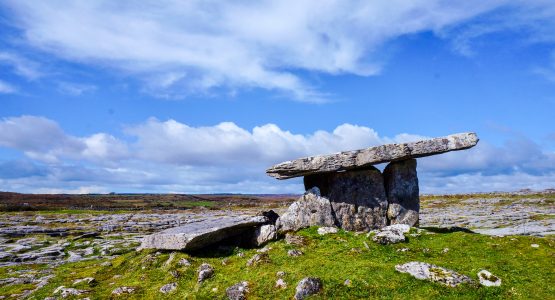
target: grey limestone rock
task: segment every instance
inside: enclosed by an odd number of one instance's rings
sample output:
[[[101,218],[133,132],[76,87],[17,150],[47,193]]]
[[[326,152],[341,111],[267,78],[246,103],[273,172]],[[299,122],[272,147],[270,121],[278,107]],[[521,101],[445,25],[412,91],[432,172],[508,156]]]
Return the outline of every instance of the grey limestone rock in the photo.
[[[454,271],[424,262],[418,262],[414,261],[400,265],[396,265],[395,268],[398,272],[407,273],[416,278],[422,280],[428,280],[433,282],[437,282],[444,285],[451,287],[455,287],[462,283],[471,283],[472,281],[468,276],[460,274]]]
[[[136,290],[136,288],[134,287],[122,286],[124,287],[119,287],[115,289],[112,291],[112,295],[118,296],[126,294],[131,294],[135,292]]]
[[[303,255],[303,252],[297,249],[290,249],[292,250],[288,250],[287,255],[293,257],[297,257]]]
[[[319,227],[317,230],[317,232],[319,235],[334,234],[338,232],[338,228],[334,227]]]
[[[416,159],[408,159],[389,163],[384,170],[383,176],[388,202],[387,217],[391,224],[406,224],[410,226],[417,226],[419,219],[419,210],[420,206],[418,181],[416,168],[417,164]]]
[[[172,228],[150,235],[144,237],[140,249],[146,249],[151,248],[169,250],[192,250],[199,249],[226,239],[243,233],[267,222],[267,218],[263,216],[236,216],[232,217],[221,217],[211,218],[181,226]]]
[[[170,293],[176,289],[177,287],[177,283],[173,282],[175,283],[170,283],[166,284],[159,289],[160,292],[164,294],[166,294]]]
[[[197,282],[201,283],[202,282],[211,277],[214,275],[214,269],[211,265],[207,263],[202,263],[198,270],[198,277]]]
[[[270,258],[268,254],[265,252],[261,253],[259,253],[255,254],[252,258],[248,260],[246,265],[249,266],[255,266],[263,263],[267,263],[270,262]]]
[[[365,169],[306,176],[304,182],[307,189],[318,187],[323,197],[327,198],[331,203],[332,211],[335,223],[339,227],[345,230],[354,231],[367,231],[372,229],[381,228],[387,225],[386,213],[387,207],[387,200],[385,192],[382,174],[377,168],[370,166]],[[315,225],[325,225],[323,224],[312,224]]]
[[[289,206],[288,211],[278,218],[276,225],[279,232],[296,231],[303,228],[316,225],[321,226],[333,226],[335,222],[333,217],[331,204],[329,200],[320,196],[320,192],[318,188],[314,188],[309,190],[295,202]]]
[[[381,163],[428,156],[457,150],[461,150],[470,148],[476,145],[479,139],[475,133],[461,133],[442,137],[401,144],[389,144],[358,150],[341,152],[329,155],[323,155],[303,158],[295,160],[283,162],[269,168],[266,172],[269,175],[278,179],[285,179],[313,174],[348,170],[361,168]]]
[[[301,280],[298,284],[296,288],[296,292],[294,296],[294,300],[300,300],[304,299],[309,296],[316,294],[321,290],[323,286],[321,280],[318,278],[310,277],[306,277]]]
[[[373,241],[384,245],[398,243],[403,242],[407,239],[404,234],[409,232],[410,226],[403,224],[396,224],[394,225],[387,226],[379,230],[373,238]]]
[[[248,292],[248,284],[247,280],[242,282],[238,283],[226,289],[226,294],[230,300],[242,300],[246,299],[246,295]]]
[[[277,238],[277,230],[275,225],[274,225],[268,224],[270,225],[263,225],[255,229],[253,235],[251,243],[255,246],[261,246],[264,244]]]
[[[60,286],[54,290],[53,294],[61,294],[59,295],[63,298],[66,298],[72,296],[77,296],[85,294],[91,292],[87,290],[81,290],[73,288],[67,288],[63,286]]]

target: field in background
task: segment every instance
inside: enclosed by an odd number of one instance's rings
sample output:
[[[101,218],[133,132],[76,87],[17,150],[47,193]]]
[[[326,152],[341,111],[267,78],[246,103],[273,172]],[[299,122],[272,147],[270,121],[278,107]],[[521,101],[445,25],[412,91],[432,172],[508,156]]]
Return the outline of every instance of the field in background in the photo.
[[[147,210],[157,210],[192,209],[202,207],[210,209],[216,209],[268,207],[287,206],[299,197],[295,195],[252,195],[230,194],[206,194],[200,195],[178,194],[85,194],[81,195],[69,194],[25,194],[5,192],[0,192],[0,211],[42,211],[75,210],[124,211]]]

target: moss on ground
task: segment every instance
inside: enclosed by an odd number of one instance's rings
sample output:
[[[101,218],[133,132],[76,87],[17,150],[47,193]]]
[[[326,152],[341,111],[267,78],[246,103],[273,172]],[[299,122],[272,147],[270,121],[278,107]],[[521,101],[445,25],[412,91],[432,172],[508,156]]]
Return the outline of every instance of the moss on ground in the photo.
[[[241,281],[249,281],[248,299],[290,299],[294,294],[295,286],[303,277],[314,276],[322,279],[324,288],[322,292],[310,299],[356,299],[360,298],[405,299],[548,299],[555,295],[555,239],[551,237],[542,238],[521,236],[505,237],[494,237],[464,232],[452,232],[410,236],[408,242],[394,245],[377,245],[364,235],[341,231],[337,234],[319,236],[313,227],[297,233],[308,238],[309,243],[301,248],[286,244],[283,240],[270,243],[269,262],[247,267],[247,261],[258,252],[254,249],[214,249],[193,255],[177,252],[173,260],[167,264],[170,252],[157,253],[153,251],[130,252],[112,260],[112,266],[101,266],[102,260],[94,260],[62,265],[55,269],[55,276],[48,285],[36,292],[30,299],[42,299],[50,295],[59,286],[74,287],[91,291],[86,296],[92,299],[110,299],[115,288],[122,286],[129,286],[138,288],[134,294],[122,296],[121,299],[226,299],[225,289]],[[478,281],[477,273],[485,268],[502,280],[502,287],[484,287],[467,283],[453,289],[436,283],[418,280],[408,275],[397,272],[393,266],[411,261],[423,261],[457,271]],[[204,261],[215,267],[215,276],[200,284],[196,283],[197,269]],[[285,271],[286,289],[274,288],[277,271]],[[179,287],[167,296],[159,292],[160,286],[176,281]],[[97,281],[91,285],[84,283],[72,286],[73,280],[93,276]],[[288,257],[287,251],[295,248],[305,252],[301,257]],[[184,257],[191,262],[192,266],[179,266],[178,261]],[[348,279],[352,282],[349,286],[343,283]],[[533,248],[530,244],[538,244],[539,248]],[[237,256],[239,252],[245,253],[243,257]],[[407,247],[409,251],[397,251]]]

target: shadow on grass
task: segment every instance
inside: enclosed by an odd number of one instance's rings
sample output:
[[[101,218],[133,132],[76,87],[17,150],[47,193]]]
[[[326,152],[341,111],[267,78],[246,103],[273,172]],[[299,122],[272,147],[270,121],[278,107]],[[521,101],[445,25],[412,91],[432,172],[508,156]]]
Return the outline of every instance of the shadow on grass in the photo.
[[[452,226],[454,227],[420,227],[420,228],[431,232],[438,233],[446,233],[463,232],[467,233],[476,234],[477,233],[469,229],[462,227]]]

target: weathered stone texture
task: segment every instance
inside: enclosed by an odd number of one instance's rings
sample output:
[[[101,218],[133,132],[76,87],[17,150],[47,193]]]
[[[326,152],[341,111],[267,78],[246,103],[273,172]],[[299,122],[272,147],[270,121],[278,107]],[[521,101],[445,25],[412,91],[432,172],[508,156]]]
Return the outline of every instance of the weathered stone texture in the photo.
[[[182,226],[172,228],[144,237],[140,248],[144,249],[151,248],[169,250],[193,250],[202,248],[209,245],[214,244],[228,238],[239,235],[253,229],[258,226],[268,222],[268,218],[264,216],[239,216],[235,217],[220,217],[192,223]]]
[[[344,230],[355,231],[364,231],[383,227],[387,225],[386,212],[387,206],[387,202],[382,175],[379,170],[371,166],[366,169],[313,175],[305,177],[305,188],[311,188],[315,186],[321,189],[322,196],[330,200],[336,225]]]
[[[396,162],[392,162],[386,166],[383,173],[385,188],[389,205],[387,211],[387,216],[390,224],[406,224],[410,226],[417,226],[419,219],[419,210],[420,206],[418,181],[416,168],[417,164],[416,159],[410,159]]]
[[[302,228],[318,225],[319,226],[333,226],[335,222],[332,213],[331,203],[328,199],[321,197],[319,189],[315,188],[309,190],[288,208],[287,212],[281,216],[277,221],[276,226],[279,232],[297,231]]]
[[[278,179],[285,179],[313,174],[341,171],[362,168],[373,165],[386,162],[402,160],[427,156],[453,151],[467,149],[476,145],[479,139],[475,133],[461,133],[437,138],[408,143],[396,144],[389,144],[358,150],[341,152],[336,154],[308,157],[280,163],[269,168],[266,172],[269,175]]]

